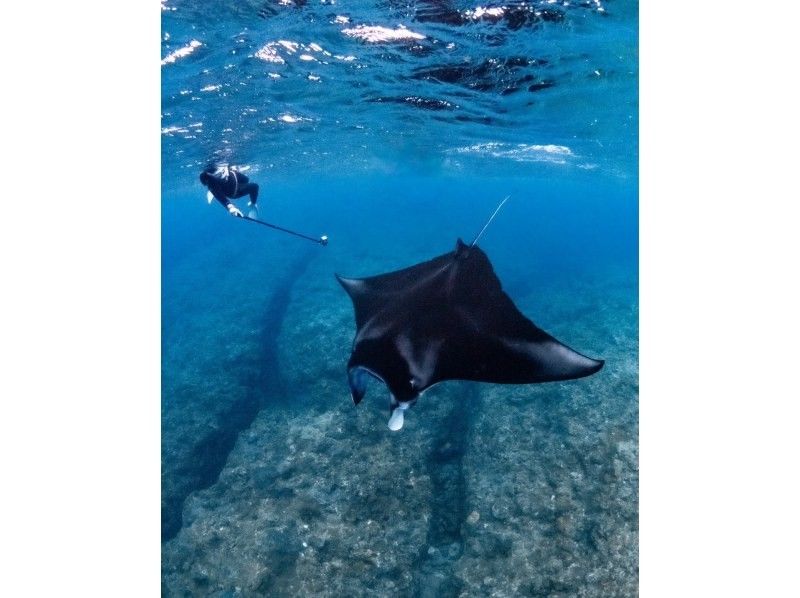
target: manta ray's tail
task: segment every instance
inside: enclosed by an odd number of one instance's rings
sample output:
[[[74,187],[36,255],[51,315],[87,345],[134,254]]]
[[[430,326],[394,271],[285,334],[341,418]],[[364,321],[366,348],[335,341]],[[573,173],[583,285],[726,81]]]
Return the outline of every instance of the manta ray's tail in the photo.
[[[480,238],[486,230],[502,207],[511,196],[507,195],[500,203],[490,217],[484,226],[475,238],[470,245],[470,247],[474,247]]]

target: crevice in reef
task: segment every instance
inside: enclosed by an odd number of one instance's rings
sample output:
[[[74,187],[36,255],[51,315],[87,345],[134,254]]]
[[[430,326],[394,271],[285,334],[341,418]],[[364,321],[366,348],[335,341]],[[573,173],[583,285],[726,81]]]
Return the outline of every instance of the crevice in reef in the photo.
[[[463,466],[463,459],[469,443],[474,412],[480,408],[480,394],[475,384],[461,383],[453,391],[452,408],[445,418],[432,445],[432,451],[428,461],[428,470],[432,485],[432,503],[426,543],[420,550],[415,569],[414,597],[419,598],[440,598],[460,595],[461,583],[453,572],[453,567],[464,551],[464,540],[462,534],[462,526],[466,518],[466,481]]]
[[[259,351],[253,358],[251,373],[247,381],[248,392],[239,400],[231,404],[219,419],[216,426],[197,442],[188,461],[181,467],[181,474],[185,479],[178,492],[162,497],[162,543],[176,537],[182,526],[182,512],[185,501],[191,493],[210,487],[217,481],[223,469],[240,433],[250,426],[261,409],[270,404],[287,404],[286,385],[280,372],[277,342],[279,332],[289,304],[294,284],[304,273],[316,252],[310,249],[304,252],[297,258],[283,278],[278,281],[262,318]]]

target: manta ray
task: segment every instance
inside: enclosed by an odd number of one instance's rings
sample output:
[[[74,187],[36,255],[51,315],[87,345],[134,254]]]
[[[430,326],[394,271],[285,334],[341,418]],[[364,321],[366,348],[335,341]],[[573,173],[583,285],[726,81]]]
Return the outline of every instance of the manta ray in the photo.
[[[509,384],[525,384],[578,379],[598,372],[605,363],[580,354],[549,335],[523,315],[504,291],[487,256],[475,243],[467,245],[459,238],[453,251],[401,270],[365,278],[336,277],[353,302],[357,329],[347,369],[352,399],[356,406],[365,396],[367,375],[384,382],[390,392],[390,411],[389,428],[395,432],[403,427],[404,413],[425,390],[444,380],[462,380]]]

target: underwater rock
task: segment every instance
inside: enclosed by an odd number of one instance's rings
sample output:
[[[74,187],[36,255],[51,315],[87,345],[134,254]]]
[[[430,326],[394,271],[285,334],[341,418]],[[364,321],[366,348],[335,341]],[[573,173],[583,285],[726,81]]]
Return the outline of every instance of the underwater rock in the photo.
[[[260,409],[284,394],[276,355],[274,331],[281,327],[292,286],[301,275],[314,255],[303,251],[294,259],[272,267],[273,286],[258,294],[247,292],[248,279],[226,268],[221,270],[215,281],[219,297],[246,297],[250,300],[233,303],[219,300],[216,294],[206,296],[198,291],[208,285],[201,272],[216,270],[219,257],[212,244],[207,252],[193,256],[193,263],[172,273],[170,280],[180,281],[181,285],[169,289],[170,301],[164,303],[165,323],[163,335],[162,394],[162,542],[174,537],[182,525],[182,511],[185,499],[193,492],[215,483],[241,431],[247,429]],[[219,337],[230,343],[223,348],[214,343]],[[209,329],[216,331],[212,338],[208,334]]]
[[[535,311],[549,322],[564,321],[576,294],[590,295],[603,304],[598,310],[575,313],[571,330],[583,329],[579,342],[589,350],[603,348],[608,375],[586,379],[582,384],[559,383],[532,387],[444,383],[428,391],[436,397],[413,408],[425,416],[409,419],[401,437],[385,429],[386,397],[365,401],[362,409],[354,410],[339,372],[351,338],[350,306],[338,299],[338,288],[314,287],[325,273],[322,265],[311,264],[309,274],[296,283],[277,342],[277,359],[288,388],[293,388],[293,403],[275,403],[258,413],[250,428],[240,435],[216,484],[191,494],[185,504],[183,529],[161,549],[164,596],[203,595],[277,595],[351,596],[384,595],[449,596],[526,595],[635,596],[638,582],[638,468],[636,378],[636,290],[622,286],[617,292],[573,283],[545,290],[550,308]],[[519,302],[535,301],[537,290]],[[473,409],[457,409],[466,399]]]

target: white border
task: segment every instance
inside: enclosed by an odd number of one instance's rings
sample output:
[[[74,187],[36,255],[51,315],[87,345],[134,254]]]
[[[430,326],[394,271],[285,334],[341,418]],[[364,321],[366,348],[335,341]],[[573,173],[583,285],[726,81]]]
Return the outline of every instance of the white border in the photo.
[[[798,529],[797,454],[797,362],[798,251],[797,185],[794,180],[798,133],[796,73],[796,7],[776,4],[755,5],[742,2],[685,4],[646,2],[641,11],[641,216],[640,239],[641,271],[641,595],[648,596],[783,596],[797,594],[798,584],[793,575]]]
[[[4,594],[155,595],[159,590],[159,195],[159,7],[136,4],[38,2],[6,8],[3,21],[12,25],[0,40],[4,65],[2,154],[5,210],[0,226],[4,302],[0,312],[2,404]],[[796,80],[796,6],[788,4],[685,4],[646,2],[642,7],[641,62],[641,577],[642,596],[786,596],[797,590],[793,567],[798,533],[797,442],[798,234],[796,169],[798,129]]]
[[[40,2],[4,7],[2,165],[4,215],[0,220],[3,283],[1,368],[3,489],[3,578],[0,593],[14,595],[154,596],[160,591],[159,409],[160,393],[160,247],[159,54],[160,8],[156,3]]]

